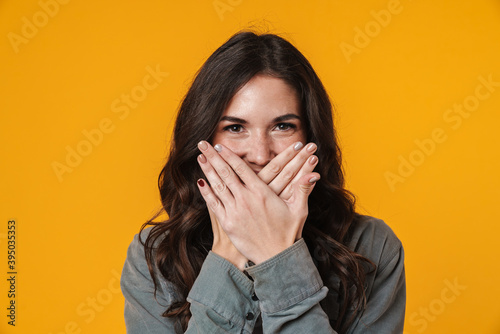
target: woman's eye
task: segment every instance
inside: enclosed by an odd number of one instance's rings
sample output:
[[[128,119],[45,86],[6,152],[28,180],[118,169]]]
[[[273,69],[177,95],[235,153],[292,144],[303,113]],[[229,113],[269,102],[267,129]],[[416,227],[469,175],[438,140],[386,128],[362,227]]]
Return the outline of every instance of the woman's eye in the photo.
[[[277,125],[276,128],[281,131],[285,131],[287,130],[294,129],[297,127],[294,124],[290,123],[281,123]]]
[[[230,125],[223,128],[224,131],[227,131],[235,133],[240,132],[242,128],[242,126],[237,124],[232,124],[234,125]]]

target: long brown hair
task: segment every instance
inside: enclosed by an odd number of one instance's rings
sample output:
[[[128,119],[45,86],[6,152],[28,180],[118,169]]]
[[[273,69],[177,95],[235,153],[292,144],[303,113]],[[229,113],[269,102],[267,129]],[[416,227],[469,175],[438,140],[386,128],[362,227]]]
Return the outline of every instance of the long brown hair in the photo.
[[[344,179],[341,162],[341,154],[334,129],[331,103],[323,85],[306,58],[290,43],[277,35],[269,34],[258,35],[252,32],[241,32],[234,35],[211,55],[200,69],[180,106],[175,126],[168,159],[160,174],[158,182],[163,209],[142,226],[141,231],[149,225],[153,226],[144,244],[147,263],[156,288],[158,284],[156,270],[176,287],[178,299],[168,307],[163,316],[176,318],[185,330],[191,314],[186,298],[212,245],[213,237],[208,211],[196,185],[196,180],[204,176],[196,160],[198,153],[197,142],[211,139],[223,112],[231,99],[242,86],[257,74],[264,74],[280,78],[295,88],[299,98],[306,125],[307,141],[316,143],[318,147],[316,154],[320,160],[315,170],[322,176],[309,198],[309,214],[303,230],[303,236],[312,254],[323,254],[314,261],[326,285],[334,274],[340,279],[339,288],[332,286],[328,288],[337,290],[342,304],[337,319],[331,324],[338,332],[344,332],[353,320],[355,314],[363,309],[366,303],[364,285],[367,267],[370,261],[348,249],[349,232],[356,218],[354,196],[344,188]],[[163,211],[169,215],[167,220],[157,220]]]

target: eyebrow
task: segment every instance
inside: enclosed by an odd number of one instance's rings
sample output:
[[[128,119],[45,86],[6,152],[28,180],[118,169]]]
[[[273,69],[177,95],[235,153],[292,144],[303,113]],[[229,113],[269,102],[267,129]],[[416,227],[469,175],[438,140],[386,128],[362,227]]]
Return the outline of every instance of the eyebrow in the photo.
[[[290,120],[292,119],[296,119],[300,120],[301,119],[298,115],[294,114],[284,114],[286,115],[279,116],[273,119],[271,123],[277,123]],[[246,124],[249,123],[245,120],[237,117],[229,116],[223,116],[220,121],[228,121],[241,124]]]

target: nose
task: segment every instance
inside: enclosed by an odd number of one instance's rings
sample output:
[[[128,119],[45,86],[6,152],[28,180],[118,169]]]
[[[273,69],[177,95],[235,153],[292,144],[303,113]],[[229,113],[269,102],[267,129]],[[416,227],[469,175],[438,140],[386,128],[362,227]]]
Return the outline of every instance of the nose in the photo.
[[[265,133],[259,133],[247,139],[247,145],[246,152],[244,160],[249,164],[252,169],[258,171],[266,166],[276,155],[272,138]]]

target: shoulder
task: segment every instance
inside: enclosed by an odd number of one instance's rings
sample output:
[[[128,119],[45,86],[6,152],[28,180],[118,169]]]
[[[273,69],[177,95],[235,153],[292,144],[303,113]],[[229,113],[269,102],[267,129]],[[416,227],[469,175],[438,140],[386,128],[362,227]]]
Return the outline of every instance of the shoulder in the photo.
[[[151,229],[147,229],[135,234],[131,242],[128,247],[127,254],[121,278],[122,284],[127,283],[129,279],[133,278],[137,279],[139,278],[150,280],[151,278],[146,258],[145,248],[144,243]]]
[[[376,267],[368,266],[364,283],[367,302],[366,307],[362,314],[356,318],[351,326],[350,333],[402,333],[403,329],[406,298],[406,286],[403,245],[392,229],[381,219],[363,215],[357,215],[351,227],[351,238],[348,248],[370,260]]]
[[[383,220],[370,216],[358,214],[351,228],[351,238],[348,247],[355,252],[364,256],[374,262],[379,267],[383,267],[395,257],[402,256],[403,252],[403,247],[401,242],[392,229]]]
[[[145,254],[146,254],[145,250],[146,250],[145,246],[147,241],[148,246],[151,246],[151,242],[147,239],[154,236],[154,240],[152,240],[152,247],[154,251],[161,242],[164,238],[164,236],[156,234],[156,230],[154,233],[154,227],[150,227],[140,231],[139,233],[135,234],[128,248],[127,257],[139,261],[146,261]]]
[[[121,281],[122,289],[126,286],[135,286],[139,285],[145,287],[153,287],[153,280],[146,257],[146,252],[145,243],[147,239],[151,234],[152,228],[143,229],[140,233],[135,234],[128,248],[125,262],[122,273]],[[158,293],[173,293],[172,285],[163,278],[154,264],[154,260],[152,263],[153,272],[158,284]],[[150,255],[154,256],[154,252]],[[155,245],[160,241],[158,240]]]
[[[162,277],[153,265],[153,275],[149,269],[148,262],[146,259],[146,249],[144,245],[149,235],[152,235],[152,228],[148,228],[135,235],[132,240],[128,248],[127,255],[123,268],[121,278],[121,287],[122,293],[125,298],[124,311],[127,333],[177,333],[181,332],[179,325],[174,318],[168,318],[161,316],[173,303],[180,300],[176,289],[173,284]],[[153,277],[156,279],[156,286]]]
[[[134,266],[138,270],[142,272],[145,270],[149,272],[146,259],[145,247],[144,244],[151,231],[151,227],[147,229],[143,230],[139,233],[135,234],[128,248],[127,253],[126,263]]]

